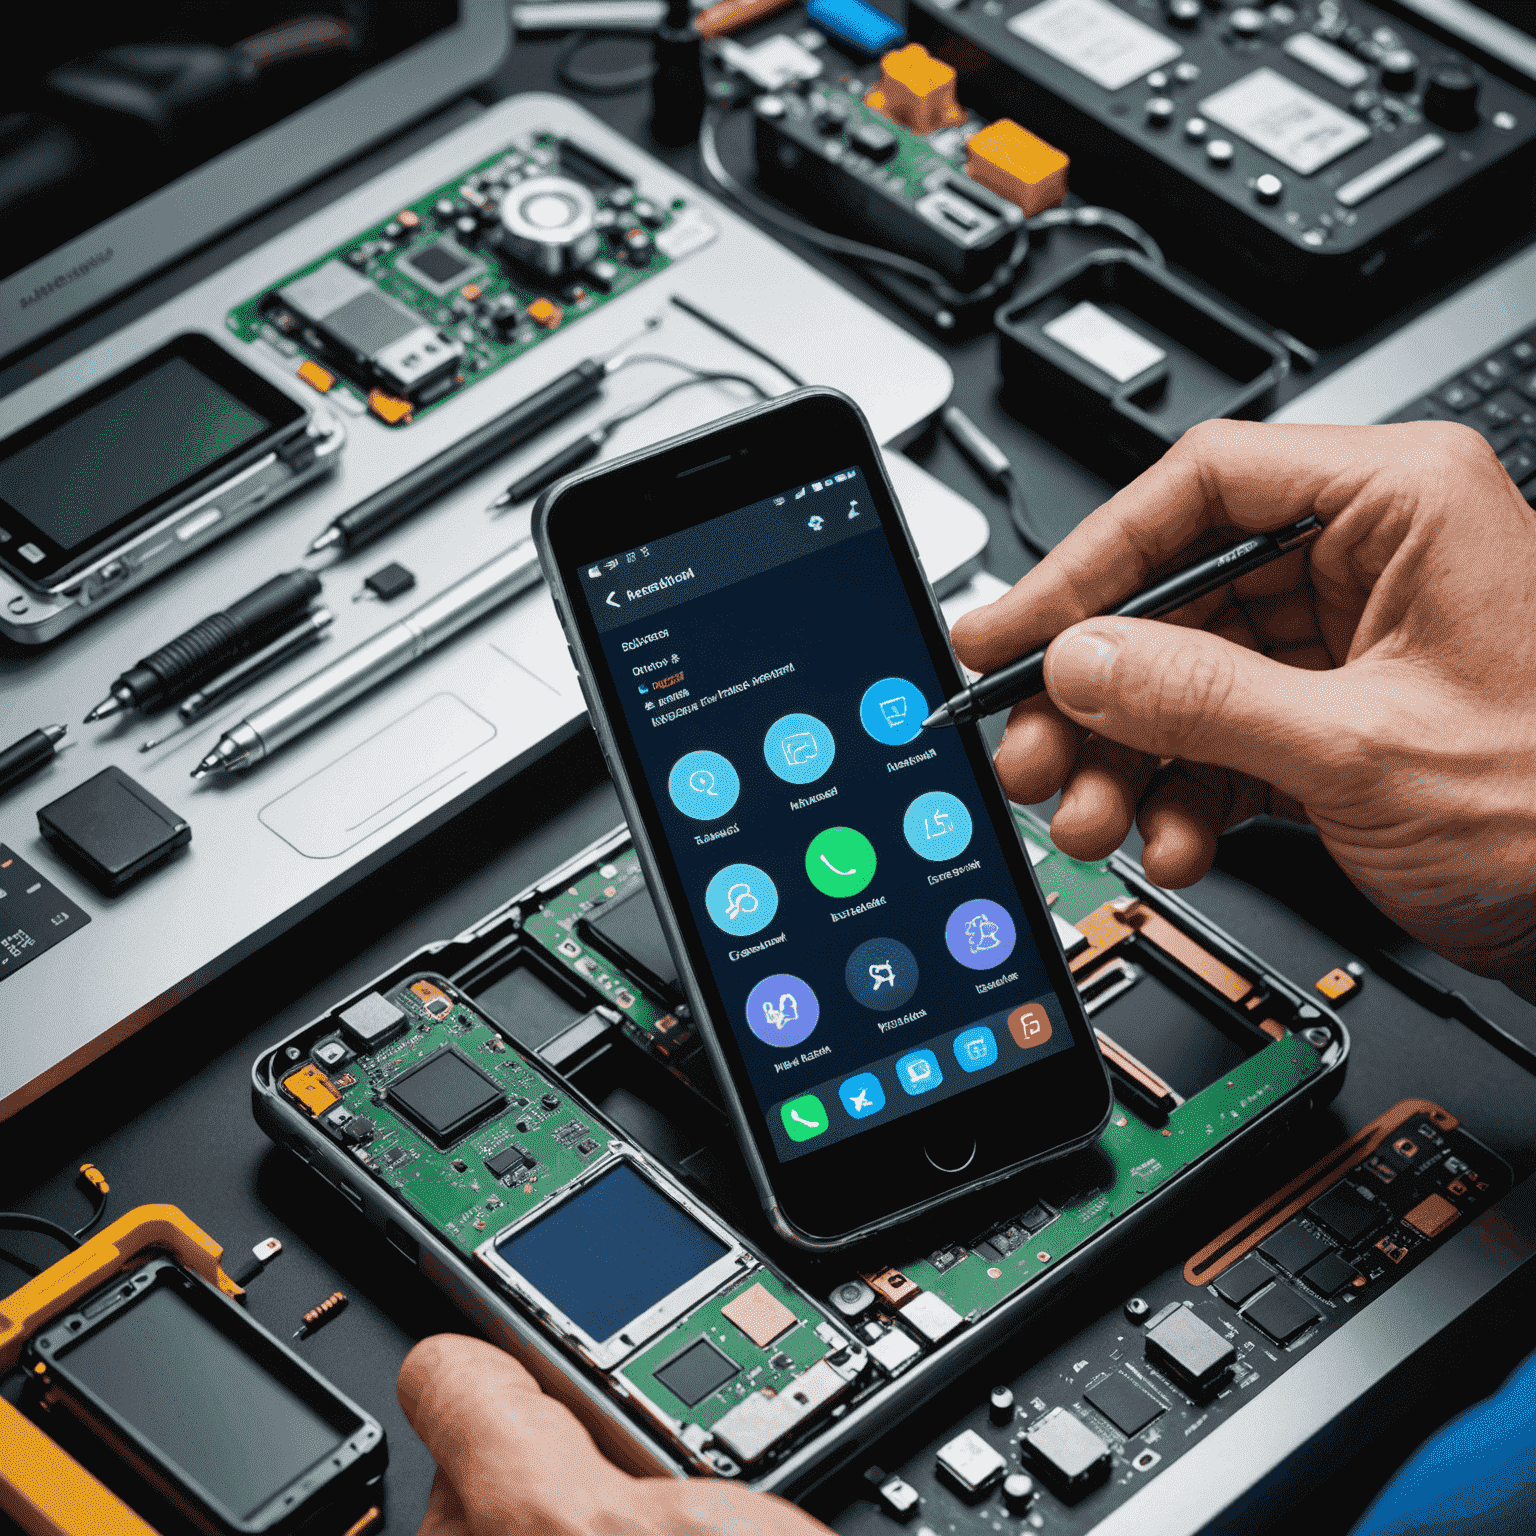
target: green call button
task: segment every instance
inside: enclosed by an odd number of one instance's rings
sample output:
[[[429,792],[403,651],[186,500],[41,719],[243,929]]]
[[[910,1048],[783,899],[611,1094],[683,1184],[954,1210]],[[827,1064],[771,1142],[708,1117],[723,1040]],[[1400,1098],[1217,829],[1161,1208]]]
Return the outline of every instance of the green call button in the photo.
[[[813,1094],[805,1094],[783,1104],[779,1109],[786,1134],[796,1142],[811,1139],[825,1132],[828,1127],[827,1111],[817,1096]]]

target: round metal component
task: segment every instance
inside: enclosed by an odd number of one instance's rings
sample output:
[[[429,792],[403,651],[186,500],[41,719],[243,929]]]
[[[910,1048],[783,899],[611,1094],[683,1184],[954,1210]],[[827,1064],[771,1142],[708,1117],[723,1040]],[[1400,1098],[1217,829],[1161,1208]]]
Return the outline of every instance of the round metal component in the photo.
[[[557,278],[586,265],[598,254],[601,239],[596,226],[597,206],[589,189],[566,177],[550,175],[529,178],[507,192],[500,209],[500,244],[512,258],[548,276]]]
[[[1259,37],[1264,31],[1266,19],[1262,12],[1246,6],[1231,11],[1229,18],[1229,25],[1235,36],[1247,39]]]
[[[1209,127],[1203,118],[1196,116],[1186,120],[1183,130],[1185,138],[1193,142],[1199,142],[1205,139]]]
[[[1005,1505],[1010,1513],[1021,1514],[1026,1511],[1034,1495],[1034,1484],[1031,1477],[1022,1473],[1012,1473],[1005,1478],[1002,1486]]]
[[[1235,157],[1234,145],[1223,139],[1210,140],[1206,145],[1206,153],[1208,161],[1213,167],[1220,168],[1230,167]]]
[[[1264,173],[1255,179],[1253,188],[1256,199],[1262,204],[1273,205],[1280,201],[1284,188],[1283,180],[1272,173]]]
[[[1139,1324],[1145,1321],[1150,1314],[1150,1304],[1141,1297],[1133,1297],[1124,1304],[1123,1310],[1126,1317],[1129,1321]]]
[[[1202,0],[1168,0],[1166,13],[1171,24],[1179,28],[1192,28],[1198,24],[1203,13]]]
[[[1331,1043],[1332,1039],[1331,1033],[1325,1027],[1316,1026],[1303,1030],[1303,1038],[1316,1049],[1324,1049]]]
[[[755,103],[755,110],[758,115],[766,118],[775,119],[783,117],[787,109],[782,99],[774,95],[764,95]]]
[[[1395,93],[1411,91],[1417,76],[1420,61],[1409,49],[1392,49],[1380,57],[1382,88]]]
[[[1199,79],[1201,74],[1200,67],[1196,64],[1186,60],[1175,65],[1173,72],[1174,76],[1180,83],[1187,84],[1193,83]]]
[[[1145,105],[1145,114],[1149,125],[1156,127],[1166,127],[1172,120],[1175,113],[1175,104],[1170,98],[1157,96],[1148,99]]]
[[[1491,120],[1494,127],[1502,131],[1512,131],[1517,127],[1518,121],[1514,115],[1507,111],[1499,111],[1494,114]]]
[[[1145,82],[1149,89],[1158,93],[1164,92],[1169,88],[1170,80],[1168,73],[1162,70],[1157,70],[1148,75]]]
[[[989,1415],[993,1424],[1001,1426],[1011,1423],[1014,1415],[1014,1395],[1010,1388],[1002,1385],[992,1389],[989,1402]]]
[[[1454,131],[1470,129],[1476,125],[1480,81],[1469,69],[1454,65],[1439,65],[1430,70],[1424,89],[1423,108],[1426,117],[1439,126]]]

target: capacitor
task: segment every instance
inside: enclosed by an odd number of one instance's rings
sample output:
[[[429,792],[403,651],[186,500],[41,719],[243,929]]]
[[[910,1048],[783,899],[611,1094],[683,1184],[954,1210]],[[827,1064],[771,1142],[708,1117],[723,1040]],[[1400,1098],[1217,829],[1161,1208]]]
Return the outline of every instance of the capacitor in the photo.
[[[1205,139],[1208,129],[1206,120],[1198,116],[1194,116],[1185,121],[1183,130],[1185,138],[1192,142],[1200,142]]]
[[[1192,28],[1197,25],[1203,13],[1202,0],[1168,0],[1166,12],[1169,21],[1173,26],[1183,29]]]
[[[1383,88],[1394,93],[1406,93],[1412,89],[1416,79],[1419,65],[1416,55],[1407,49],[1393,49],[1380,56],[1381,80]]]
[[[1148,124],[1155,127],[1165,127],[1172,121],[1175,111],[1175,103],[1167,97],[1155,96],[1147,100],[1144,110]]]
[[[1235,150],[1231,142],[1224,139],[1215,139],[1206,143],[1206,154],[1208,162],[1215,168],[1227,168],[1234,162]]]
[[[601,238],[596,227],[596,203],[589,189],[566,177],[547,175],[531,177],[513,187],[501,202],[499,239],[503,249],[515,260],[551,277],[561,277],[582,267],[599,253]]]
[[[1280,201],[1284,188],[1282,179],[1272,173],[1263,173],[1254,180],[1253,187],[1255,197],[1261,204],[1274,205]]]
[[[1471,70],[1457,65],[1436,65],[1430,70],[1424,90],[1423,107],[1425,116],[1441,127],[1454,131],[1465,131],[1477,124],[1477,102],[1481,83]]]
[[[1034,1481],[1029,1475],[1022,1473],[1012,1473],[1005,1478],[1002,1486],[1004,1503],[1010,1513],[1021,1514],[1026,1512],[1033,1498],[1034,1492]]]
[[[295,1333],[294,1338],[302,1338],[315,1331],[329,1321],[346,1306],[348,1298],[341,1290],[334,1292],[320,1303],[303,1314],[300,1329]]]
[[[1132,1297],[1124,1304],[1123,1311],[1128,1320],[1138,1325],[1144,1322],[1150,1314],[1150,1307],[1148,1302],[1139,1297]]]
[[[1232,11],[1228,19],[1230,28],[1235,36],[1245,39],[1253,39],[1259,37],[1264,31],[1266,19],[1261,11],[1250,7],[1240,7]]]
[[[1006,1386],[997,1386],[991,1390],[989,1402],[989,1415],[993,1425],[1006,1426],[1013,1421],[1015,1400],[1012,1390]]]

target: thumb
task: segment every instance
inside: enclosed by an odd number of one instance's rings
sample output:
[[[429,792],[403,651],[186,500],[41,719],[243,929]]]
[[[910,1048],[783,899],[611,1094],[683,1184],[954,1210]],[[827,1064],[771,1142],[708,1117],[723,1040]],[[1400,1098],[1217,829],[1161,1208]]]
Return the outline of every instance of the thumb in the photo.
[[[1335,680],[1330,675],[1289,666],[1201,629],[1153,621],[1121,618],[1094,618],[1065,631],[1047,650],[1044,677],[1051,701],[1071,719],[1100,736],[1158,758],[1178,758],[1217,766],[1259,778],[1300,802],[1316,793],[1324,761],[1337,755]]]

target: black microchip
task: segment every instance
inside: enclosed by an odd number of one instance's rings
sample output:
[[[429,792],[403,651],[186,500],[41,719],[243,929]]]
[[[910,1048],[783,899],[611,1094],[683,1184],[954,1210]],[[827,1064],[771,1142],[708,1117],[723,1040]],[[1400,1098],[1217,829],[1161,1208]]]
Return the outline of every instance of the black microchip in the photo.
[[[1175,1377],[1202,1390],[1217,1381],[1236,1360],[1236,1349],[1226,1338],[1219,1334],[1187,1307],[1180,1306],[1146,1333],[1146,1354],[1153,1363],[1170,1369]]]
[[[1292,1222],[1267,1238],[1260,1245],[1260,1252],[1286,1270],[1294,1274],[1299,1273],[1329,1250],[1329,1244],[1297,1223]]]
[[[654,1377],[675,1397],[691,1409],[738,1374],[741,1367],[708,1339],[702,1336],[653,1372]]]
[[[1326,1297],[1333,1297],[1351,1285],[1357,1277],[1357,1270],[1336,1253],[1328,1255],[1309,1268],[1303,1277],[1307,1285]]]
[[[386,1089],[387,1100],[441,1145],[450,1144],[507,1102],[502,1087],[455,1047],[446,1044],[393,1080]]]
[[[1084,1393],[1084,1398],[1128,1438],[1136,1435],[1165,1411],[1164,1406],[1123,1375],[1117,1372]]]
[[[1383,1213],[1379,1206],[1367,1200],[1348,1185],[1339,1185],[1322,1196],[1309,1207],[1309,1213],[1346,1243],[1352,1243],[1374,1227],[1382,1218]]]
[[[416,577],[409,569],[396,562],[391,562],[373,573],[365,579],[363,586],[381,601],[387,602],[416,586]]]
[[[1219,1295],[1237,1308],[1273,1278],[1273,1273],[1257,1258],[1250,1255],[1223,1273],[1213,1284]]]
[[[383,1156],[383,1160],[390,1169],[398,1169],[414,1159],[414,1154],[406,1148],[396,1146],[388,1150]]]
[[[597,1141],[590,1138],[581,1142],[577,1145],[576,1150],[581,1156],[586,1156],[595,1151],[598,1145]]]
[[[677,970],[648,889],[642,884],[625,894],[605,902],[578,921],[577,934],[658,1000],[670,1003],[680,997]]]
[[[51,847],[104,892],[112,895],[166,860],[192,839],[190,824],[116,766],[109,766],[37,811],[39,830]]]
[[[470,260],[466,259],[440,243],[433,243],[411,254],[410,262],[433,282],[439,284],[450,284],[461,274],[477,264]]]
[[[514,1141],[505,1148],[485,1160],[485,1167],[496,1179],[501,1179],[514,1170],[534,1166],[536,1161],[532,1153],[525,1147]]]
[[[1286,1285],[1279,1284],[1248,1308],[1243,1316],[1279,1344],[1287,1343],[1318,1319],[1321,1314]]]

